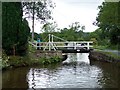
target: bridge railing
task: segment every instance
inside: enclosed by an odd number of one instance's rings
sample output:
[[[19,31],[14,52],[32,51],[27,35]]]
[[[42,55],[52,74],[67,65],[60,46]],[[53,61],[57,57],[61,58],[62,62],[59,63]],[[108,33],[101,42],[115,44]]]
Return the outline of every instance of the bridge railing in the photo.
[[[40,48],[41,50],[41,47],[44,51],[45,50],[49,49],[49,51],[53,49],[56,50],[60,48],[73,49],[79,49],[84,48],[89,49],[93,47],[91,44],[94,42],[92,41],[72,41],[68,42],[69,41],[65,42],[38,42],[40,43],[36,42],[31,43],[33,42],[28,42],[33,46],[37,48],[35,49]]]

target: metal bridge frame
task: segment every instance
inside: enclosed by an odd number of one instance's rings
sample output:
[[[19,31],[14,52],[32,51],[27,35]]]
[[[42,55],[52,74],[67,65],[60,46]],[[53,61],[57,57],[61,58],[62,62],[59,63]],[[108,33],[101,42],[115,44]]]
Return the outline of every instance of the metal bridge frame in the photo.
[[[42,46],[44,52],[47,48],[49,51],[54,50],[55,51],[59,48],[72,48],[76,50],[78,49],[76,48],[85,48],[86,46],[87,50],[88,50],[93,47],[93,46],[89,44],[94,42],[92,41],[68,41],[54,35],[49,34],[49,38],[48,36],[49,40],[48,42],[39,42],[39,45],[41,46],[37,46],[38,42],[37,41],[35,42],[29,42],[31,45],[37,48],[41,48]],[[54,42],[54,38],[56,38],[62,41],[63,42]],[[83,45],[81,44],[87,44],[85,45],[81,46]],[[61,44],[63,45],[60,45]]]

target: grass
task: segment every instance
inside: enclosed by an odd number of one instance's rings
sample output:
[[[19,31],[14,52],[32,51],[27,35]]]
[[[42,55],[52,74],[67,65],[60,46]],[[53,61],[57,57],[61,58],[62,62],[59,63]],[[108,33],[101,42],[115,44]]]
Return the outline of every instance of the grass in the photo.
[[[6,56],[2,61],[2,67],[1,65],[2,69],[5,69],[15,67],[31,66],[36,65],[44,65],[49,64],[56,63],[61,61],[61,58],[60,58],[56,56],[57,57],[52,57],[48,59],[44,57],[42,58],[31,58],[27,56]]]
[[[94,49],[103,50],[107,49],[114,50],[119,50],[120,49],[120,45],[103,45],[105,46],[101,45],[94,45],[93,47]]]
[[[120,49],[120,45],[109,45],[108,44],[107,49],[115,50],[119,50]]]
[[[111,52],[101,51],[102,50],[108,49],[113,50],[118,50],[118,45],[108,45],[104,46],[100,45],[94,45],[93,48],[97,50],[95,51],[97,51],[104,54],[108,56],[110,56],[116,59],[120,60],[120,56],[117,55]]]
[[[27,66],[40,65],[50,64],[60,62],[62,59],[58,56],[53,56],[49,58],[43,57],[45,56],[41,57],[36,57],[35,53],[36,55],[35,51],[36,53],[36,49],[31,46],[29,46],[28,51],[28,53],[24,56],[7,56],[3,51],[2,56],[2,62],[0,62],[1,63],[3,64],[0,64],[0,66],[2,69],[6,69],[10,67],[10,68],[15,67]]]
[[[98,50],[97,51],[104,54],[108,56],[110,56],[118,60],[120,60],[120,56],[117,55],[111,52],[107,52]]]
[[[93,47],[94,49],[103,50],[107,48],[107,46],[98,45],[94,45]]]

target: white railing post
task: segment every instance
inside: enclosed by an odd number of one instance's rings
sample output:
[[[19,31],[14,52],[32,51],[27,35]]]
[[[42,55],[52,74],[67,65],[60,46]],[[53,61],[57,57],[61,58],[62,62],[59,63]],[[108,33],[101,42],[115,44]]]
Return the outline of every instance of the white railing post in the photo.
[[[49,51],[51,51],[50,44],[50,33],[49,36]]]
[[[49,34],[48,36],[50,37],[48,37],[49,41],[48,42],[40,42],[40,43],[38,42],[37,41],[31,42],[28,43],[30,44],[36,48],[37,50],[37,46],[38,47],[43,47],[43,51],[45,51],[47,48],[50,52],[52,50],[56,51],[58,48],[62,48],[71,49],[71,48],[75,50],[78,48],[84,48],[84,47],[88,49],[88,50],[92,48],[94,46],[90,45],[94,42],[90,41],[67,41],[63,39],[53,35]],[[61,40],[65,42],[54,42],[54,38],[60,39]],[[42,43],[41,45],[43,46],[38,46],[36,45],[39,43],[40,44],[41,43]]]
[[[51,35],[52,37],[52,43],[53,41],[53,35]]]
[[[89,42],[87,42],[87,49],[89,50],[90,49],[89,44]]]
[[[35,42],[36,46],[36,50],[38,48],[37,43],[39,42]]]
[[[76,51],[76,45],[77,45],[75,41],[74,43],[74,48]]]

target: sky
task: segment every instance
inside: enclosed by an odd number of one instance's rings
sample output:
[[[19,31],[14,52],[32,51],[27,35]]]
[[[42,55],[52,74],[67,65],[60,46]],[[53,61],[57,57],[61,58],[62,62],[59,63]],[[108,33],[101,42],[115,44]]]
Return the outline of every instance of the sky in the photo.
[[[93,25],[93,22],[96,21],[96,18],[99,11],[98,6],[102,4],[103,0],[52,0],[56,5],[57,6],[53,9],[52,16],[55,22],[57,23],[59,29],[60,28],[66,28],[70,25],[75,22],[80,22],[80,25],[84,25],[85,27],[84,33],[85,32],[90,32],[95,31],[98,27]],[[40,33],[41,31],[41,26],[39,22],[37,21],[36,20],[35,27],[35,32]],[[32,24],[31,21],[29,23],[31,29]]]

